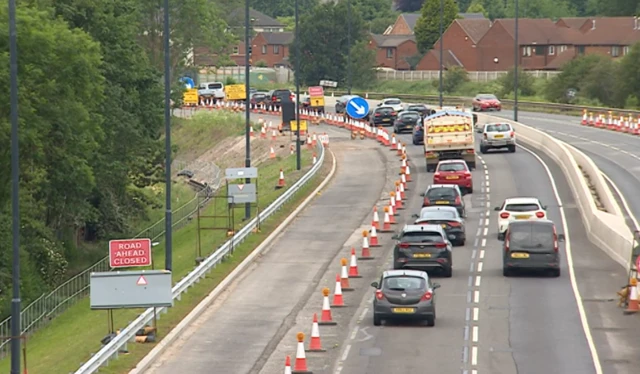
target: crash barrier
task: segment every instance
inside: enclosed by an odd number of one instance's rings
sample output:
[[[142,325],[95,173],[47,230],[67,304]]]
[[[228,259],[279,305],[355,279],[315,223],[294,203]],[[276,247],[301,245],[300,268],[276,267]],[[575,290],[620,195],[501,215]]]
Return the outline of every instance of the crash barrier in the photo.
[[[318,171],[322,165],[325,157],[325,150],[321,142],[316,144],[319,154],[317,162],[312,166],[310,170],[306,173],[271,204],[260,212],[258,216],[250,221],[212,254],[206,258],[191,272],[179,281],[172,289],[173,300],[180,300],[182,294],[202,279],[222,261],[228,256],[233,248],[244,241],[247,237],[253,233],[259,222],[263,221],[276,212],[300,190]],[[137,334],[141,329],[145,329],[153,319],[155,314],[166,312],[167,308],[148,308],[118,334],[114,337],[77,370],[74,374],[88,374],[97,372],[100,367],[108,364],[110,360],[117,358],[120,353],[127,351],[127,344],[136,341]]]
[[[514,121],[483,114],[478,114],[479,123],[484,123],[497,121],[508,122],[515,128],[518,140],[544,152],[559,165],[567,179],[578,206],[589,239],[604,251],[613,259],[627,269],[635,264],[630,263],[633,238],[632,232],[627,226],[622,212],[612,193],[598,168],[589,157],[571,145],[564,143],[541,131]],[[591,184],[605,211],[598,208],[589,184]],[[583,172],[588,178],[588,183]]]

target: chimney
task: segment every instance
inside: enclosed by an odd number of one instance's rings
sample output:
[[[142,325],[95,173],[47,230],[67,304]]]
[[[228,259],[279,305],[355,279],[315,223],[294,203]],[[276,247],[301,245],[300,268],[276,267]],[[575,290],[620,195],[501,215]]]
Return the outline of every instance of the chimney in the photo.
[[[594,20],[596,19],[592,20],[592,26],[591,30],[595,30],[596,28],[596,20]]]
[[[639,30],[640,28],[639,23],[638,25],[639,17],[635,16],[634,17],[634,30]]]

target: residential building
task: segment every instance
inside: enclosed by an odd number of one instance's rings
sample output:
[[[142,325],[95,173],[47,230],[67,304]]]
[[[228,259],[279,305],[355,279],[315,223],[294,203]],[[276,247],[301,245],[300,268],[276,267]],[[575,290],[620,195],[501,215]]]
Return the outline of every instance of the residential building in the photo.
[[[253,40],[252,57],[253,66],[258,65],[262,62],[268,67],[272,68],[282,66],[289,66],[289,47],[293,40],[294,36],[292,32],[262,32],[257,34]]]
[[[582,33],[582,37],[575,41],[576,54],[581,55],[598,54],[605,55],[615,58],[621,57],[628,53],[630,47],[636,43],[640,42],[640,22],[637,17],[584,17],[586,18],[559,19],[555,24],[562,25],[566,25],[571,28],[578,30]]]
[[[401,13],[397,18],[393,25],[389,26],[385,31],[384,35],[413,35],[415,26],[417,21],[420,16],[420,13]],[[459,19],[485,19],[484,15],[481,13],[459,13]]]
[[[444,52],[445,67],[452,64],[463,67],[468,71],[477,71],[479,68],[479,54],[477,46],[478,43],[491,27],[492,23],[489,19],[483,18],[471,18],[467,19],[457,19],[447,28],[442,37]],[[439,50],[441,41],[439,39],[435,44],[433,49],[426,54],[417,65],[416,70],[439,70],[440,65]]]
[[[275,19],[260,12],[250,8],[250,14],[251,28],[255,33],[268,32],[285,32],[285,26]],[[229,17],[228,22],[231,27],[235,27],[244,28],[244,8],[240,8],[231,12]]]
[[[417,44],[413,35],[382,35],[370,34],[369,47],[375,50],[376,54],[376,66],[389,68],[397,70],[410,70],[411,66],[407,59],[417,55]]]

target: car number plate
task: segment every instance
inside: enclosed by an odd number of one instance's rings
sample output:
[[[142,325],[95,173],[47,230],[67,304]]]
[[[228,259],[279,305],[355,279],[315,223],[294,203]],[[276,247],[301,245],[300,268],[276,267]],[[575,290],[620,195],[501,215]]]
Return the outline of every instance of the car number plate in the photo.
[[[530,215],[516,215],[515,218],[518,219],[526,219],[530,218]]]
[[[411,314],[415,312],[415,309],[413,308],[394,308],[391,310],[395,313],[404,314]]]
[[[383,120],[384,122],[388,122],[391,120],[388,118],[384,118]]]
[[[447,225],[445,224],[441,224],[442,229],[443,228],[447,228]]]
[[[494,139],[495,138],[496,139],[500,139],[504,138],[504,135],[495,135]]]
[[[436,201],[436,204],[441,205],[445,205],[449,204],[449,201]]]
[[[454,180],[459,179],[459,176],[447,176],[446,179],[449,180]]]
[[[512,258],[525,259],[529,258],[529,254],[527,253],[519,253],[515,252],[517,253],[512,253],[511,256]]]
[[[417,253],[412,255],[414,256],[412,257],[417,258],[431,258],[431,254],[427,253]]]

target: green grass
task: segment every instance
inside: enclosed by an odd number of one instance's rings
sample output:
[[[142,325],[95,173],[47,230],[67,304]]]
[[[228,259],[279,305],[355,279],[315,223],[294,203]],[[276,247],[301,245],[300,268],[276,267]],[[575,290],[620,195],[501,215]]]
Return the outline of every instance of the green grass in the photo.
[[[191,162],[211,148],[218,142],[229,137],[242,135],[244,132],[244,119],[240,114],[226,111],[216,111],[198,111],[190,119],[180,118],[174,118],[171,133],[171,142],[176,146],[178,154],[175,158],[185,162]]]
[[[100,341],[108,332],[106,311],[90,311],[89,300],[86,298],[52,321],[50,325],[38,331],[27,340],[27,353],[28,369],[31,374],[65,374],[74,371],[95,352],[100,349]],[[265,235],[274,223],[264,222],[261,235],[252,235],[236,252],[231,261],[212,272],[207,278],[183,297],[183,301],[177,303],[170,313],[162,316],[159,326],[165,335],[168,327],[173,326],[228,273],[242,256]],[[285,191],[274,189],[281,167],[289,186],[306,171],[295,171],[295,155],[280,159],[270,160],[258,166],[260,178],[258,193],[260,206],[264,208]],[[195,267],[197,231],[196,218],[191,223],[174,233],[173,262],[173,278],[175,283],[191,271]],[[201,235],[202,256],[206,256],[211,253],[227,239],[224,231],[204,230]],[[144,310],[114,310],[114,319],[116,328],[122,328],[139,315]],[[201,215],[222,215],[226,211],[220,202],[211,202]],[[164,242],[154,248],[154,263],[156,268],[164,268]],[[236,230],[239,228],[244,212],[244,207],[235,209]],[[0,362],[0,372],[8,372],[10,363],[7,357]],[[303,156],[303,165],[311,165],[311,153],[305,150]],[[135,357],[136,349],[132,348],[131,357]],[[276,223],[281,220],[275,218],[270,221]],[[208,225],[213,226],[209,220]]]

